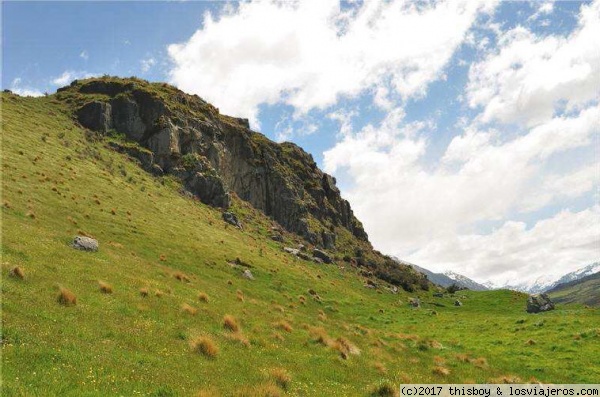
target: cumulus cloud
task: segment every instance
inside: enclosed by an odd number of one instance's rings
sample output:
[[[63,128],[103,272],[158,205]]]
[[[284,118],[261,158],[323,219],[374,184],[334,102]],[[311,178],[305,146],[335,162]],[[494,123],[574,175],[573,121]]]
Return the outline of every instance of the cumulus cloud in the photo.
[[[51,80],[51,84],[58,86],[64,86],[76,79],[81,79],[93,77],[97,76],[97,74],[91,73],[84,71],[78,71],[66,70],[59,76]]]
[[[406,258],[415,263],[431,263],[433,268],[440,270],[450,269],[460,262],[463,274],[482,280],[492,278],[498,284],[517,281],[532,281],[542,274],[549,276],[561,276],[567,271],[585,265],[598,258],[600,243],[600,206],[597,205],[578,212],[562,211],[550,218],[539,221],[529,230],[524,222],[509,221],[489,234],[478,234],[450,235],[443,239],[438,239],[427,244],[416,253]]]
[[[513,138],[501,137],[494,131],[476,131],[472,125],[450,143],[438,166],[433,167],[422,160],[427,150],[427,133],[433,131],[436,125],[420,122],[404,123],[402,113],[392,113],[378,126],[369,125],[357,132],[345,134],[343,139],[324,154],[325,170],[332,173],[346,172],[353,186],[345,191],[358,216],[364,223],[374,244],[383,251],[414,260],[420,265],[438,268],[440,255],[427,255],[435,244],[444,245],[461,237],[460,233],[473,229],[475,223],[487,221],[502,221],[513,212],[525,212],[540,208],[559,199],[579,197],[598,185],[597,167],[589,165],[566,174],[544,175],[544,166],[554,157],[572,149],[589,145],[593,136],[599,134],[600,105],[583,110],[572,117],[562,116],[556,117]],[[468,269],[469,262],[462,263],[449,254],[444,263],[453,263],[455,270]],[[481,270],[486,271],[489,262],[480,262]],[[532,181],[541,180],[541,186],[532,187]]]
[[[467,96],[469,105],[474,108],[483,108],[482,122],[497,120],[506,123],[521,123],[531,126],[542,123],[564,108],[568,111],[586,106],[591,101],[597,101],[600,97],[600,41],[596,38],[600,37],[600,0],[588,5],[582,5],[580,13],[578,27],[566,37],[558,35],[538,36],[521,25],[499,35],[499,49],[470,68]]]
[[[407,1],[350,3],[341,6],[338,0],[315,2],[254,1],[241,3],[237,9],[231,9],[217,18],[209,13],[205,15],[202,27],[186,42],[170,45],[168,52],[173,65],[170,74],[170,81],[188,92],[197,93],[218,106],[226,113],[248,117],[257,125],[258,105],[282,102],[294,107],[298,116],[315,108],[322,109],[334,104],[342,96],[354,97],[368,90],[374,90],[377,99],[376,104],[387,109],[391,108],[389,97],[394,95],[404,99],[422,96],[428,84],[443,76],[442,71],[479,14],[492,11],[495,1],[447,1],[414,4]]]
[[[14,93],[21,96],[25,96],[36,97],[42,96],[45,94],[43,92],[37,89],[26,86],[23,86],[22,80],[19,76],[12,81],[10,90]]]

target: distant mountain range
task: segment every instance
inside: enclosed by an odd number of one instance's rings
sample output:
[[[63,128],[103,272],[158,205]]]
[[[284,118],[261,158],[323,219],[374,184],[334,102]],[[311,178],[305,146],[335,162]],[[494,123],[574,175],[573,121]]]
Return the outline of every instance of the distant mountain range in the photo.
[[[547,291],[553,301],[560,303],[580,303],[592,306],[600,306],[600,272],[598,272],[578,279],[560,284]]]
[[[529,293],[533,294],[540,293],[550,290],[562,284],[578,280],[590,275],[600,272],[600,262],[596,262],[559,277],[545,276],[541,276],[531,281],[514,284],[510,283],[502,284],[496,284],[491,281],[483,284],[490,289],[510,289]]]
[[[429,270],[397,258],[393,258],[399,263],[411,266],[416,270],[423,274],[425,274],[430,281],[442,287],[448,287],[455,284],[463,288],[467,288],[471,290],[481,291],[490,289],[483,285],[478,283],[467,277],[451,271],[440,273],[435,273]]]

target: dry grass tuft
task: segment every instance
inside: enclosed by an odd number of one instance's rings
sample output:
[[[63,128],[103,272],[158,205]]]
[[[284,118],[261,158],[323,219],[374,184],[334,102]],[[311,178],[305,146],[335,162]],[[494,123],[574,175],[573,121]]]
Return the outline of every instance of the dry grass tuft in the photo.
[[[475,366],[479,368],[486,368],[488,365],[487,359],[483,357],[478,357],[480,358],[472,359],[469,361]]]
[[[28,211],[26,215],[28,217],[32,219],[35,219],[36,217],[35,213],[32,211]]]
[[[319,310],[318,319],[323,322],[327,320],[327,317],[323,310]]]
[[[140,295],[143,297],[147,297],[149,293],[148,289],[146,288],[141,288],[139,291]]]
[[[24,279],[25,275],[23,269],[18,266],[16,266],[9,272],[10,276],[21,279]]]
[[[436,365],[444,365],[446,361],[443,357],[439,356],[435,356],[434,355],[433,360]]]
[[[162,291],[157,289],[156,291],[155,289],[155,296],[159,298],[160,298],[164,295],[164,291],[163,293]]]
[[[299,298],[298,299],[300,303],[304,305],[305,303],[306,305],[306,297],[302,295],[301,295],[297,297]]]
[[[210,338],[206,336],[199,336],[192,341],[191,346],[192,350],[209,358],[215,358],[219,351],[218,347],[214,341]]]
[[[534,345],[538,342],[534,341],[536,340],[530,339],[526,341],[526,344],[529,345]]]
[[[331,339],[324,328],[320,327],[312,327],[309,329],[309,333],[312,339],[317,343],[321,344],[325,346],[330,346],[332,342]]]
[[[77,301],[75,294],[73,293],[69,290],[63,287],[59,287],[59,294],[57,298],[58,302],[63,305],[66,306],[76,305],[76,301]]]
[[[99,280],[98,282],[99,288],[101,292],[107,294],[112,294],[113,292],[113,290],[112,286],[107,283],[104,282]]]
[[[289,333],[290,332],[292,332],[293,328],[288,322],[284,320],[281,320],[274,323],[273,324],[274,327],[281,329]]]
[[[209,297],[206,293],[202,292],[201,291],[198,295],[198,300],[202,302],[207,303],[209,302]]]
[[[468,362],[471,360],[468,354],[456,354],[455,356],[458,361],[467,363]]]
[[[436,366],[433,370],[432,372],[437,375],[446,376],[450,374],[450,370],[444,367],[440,366]]]
[[[161,261],[166,261],[167,259],[166,255],[164,254],[160,254],[159,259]]]
[[[240,327],[236,320],[233,316],[229,315],[225,315],[223,319],[223,327],[228,330],[234,332],[238,332],[240,328]]]
[[[241,290],[237,290],[236,295],[238,301],[243,302],[244,302],[244,296],[242,291]]]
[[[495,378],[490,379],[487,383],[490,384],[519,384],[523,383],[521,379],[517,376],[513,375],[502,375],[502,376]]]
[[[272,336],[273,336],[274,339],[280,341],[284,341],[285,339],[280,333],[276,332],[274,332]]]
[[[350,355],[360,355],[360,349],[347,339],[343,337],[339,337],[332,343],[332,347],[336,350],[340,352],[341,357],[344,359],[348,359]]]
[[[185,274],[181,272],[175,272],[173,275],[177,280],[186,282],[190,282],[190,281],[189,277]]]
[[[292,379],[289,373],[285,369],[281,368],[274,368],[269,371],[269,375],[278,386],[285,391],[287,391],[289,387],[290,383]]]
[[[399,333],[396,335],[399,339],[406,340],[418,341],[421,338],[417,335],[413,334],[407,334]]]
[[[181,311],[187,314],[192,315],[196,315],[198,310],[190,305],[186,303],[183,303],[181,307]]]

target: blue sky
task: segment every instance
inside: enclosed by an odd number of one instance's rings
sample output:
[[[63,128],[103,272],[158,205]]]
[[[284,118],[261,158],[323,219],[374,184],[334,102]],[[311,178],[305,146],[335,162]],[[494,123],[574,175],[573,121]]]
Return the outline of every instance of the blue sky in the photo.
[[[330,0],[320,2],[55,2],[3,2],[3,62],[2,87],[27,96],[53,92],[75,78],[104,74],[141,77],[153,81],[166,81],[212,102],[225,113],[250,118],[253,128],[276,140],[291,140],[312,153],[319,165],[334,176],[378,249],[435,270],[454,270],[481,281],[491,279],[500,283],[559,275],[597,260],[600,255],[599,160],[600,10],[599,1],[513,1],[341,2]]]

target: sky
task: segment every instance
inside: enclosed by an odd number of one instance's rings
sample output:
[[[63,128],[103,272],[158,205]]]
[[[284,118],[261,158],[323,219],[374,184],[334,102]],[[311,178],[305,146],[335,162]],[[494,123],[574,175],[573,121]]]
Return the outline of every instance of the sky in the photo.
[[[2,87],[24,96],[50,93],[74,79],[100,75],[136,76],[152,81],[165,81],[215,104],[223,113],[250,119],[252,128],[277,141],[293,141],[312,154],[321,168],[335,176],[339,187],[363,224],[376,249],[434,271],[452,270],[477,280],[504,284],[562,275],[600,259],[600,0],[592,1],[333,1],[319,1],[169,2],[2,2]]]

